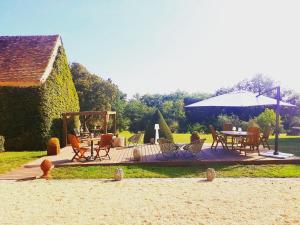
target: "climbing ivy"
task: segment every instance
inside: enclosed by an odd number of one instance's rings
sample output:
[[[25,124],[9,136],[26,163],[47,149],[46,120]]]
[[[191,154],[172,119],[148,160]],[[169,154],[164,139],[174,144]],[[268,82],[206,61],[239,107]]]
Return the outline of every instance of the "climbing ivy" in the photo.
[[[50,137],[58,137],[62,140],[62,113],[69,111],[79,111],[79,103],[77,93],[72,78],[65,53],[63,47],[60,47],[51,72],[45,83],[38,87],[28,87],[24,88],[16,87],[0,87],[0,135],[5,136],[5,148],[7,151],[18,150],[38,150],[45,149],[46,144]]]

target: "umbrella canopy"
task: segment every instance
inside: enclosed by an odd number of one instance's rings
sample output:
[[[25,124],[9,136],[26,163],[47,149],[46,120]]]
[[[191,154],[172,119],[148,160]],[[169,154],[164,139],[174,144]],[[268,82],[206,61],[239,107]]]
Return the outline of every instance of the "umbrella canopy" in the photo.
[[[217,96],[197,102],[189,105],[185,106],[186,108],[199,107],[241,107],[262,106],[273,106],[277,104],[277,103],[276,99],[275,99],[261,95],[257,97],[257,95],[258,94],[247,91],[241,91],[237,92],[234,92]],[[295,105],[280,101],[280,105],[282,106],[295,107]]]

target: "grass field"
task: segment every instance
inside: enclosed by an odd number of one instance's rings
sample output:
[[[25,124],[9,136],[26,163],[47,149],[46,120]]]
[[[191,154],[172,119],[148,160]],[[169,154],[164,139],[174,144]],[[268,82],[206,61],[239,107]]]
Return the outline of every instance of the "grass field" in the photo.
[[[115,170],[118,168],[123,168],[126,178],[167,178],[190,177],[205,177],[206,166],[165,167],[161,166],[135,165],[129,166],[103,166],[81,167],[55,168],[52,174],[55,179],[89,179],[112,178]],[[219,164],[211,165],[217,172],[217,177],[271,177],[273,178],[300,177],[300,165],[234,165],[232,166]],[[293,153],[296,155],[300,156],[300,150],[299,146],[300,142],[300,136],[294,136],[292,137],[284,135],[280,135],[280,151]],[[176,143],[189,143],[190,134],[172,134]],[[211,143],[212,139],[210,134],[202,134],[200,138],[206,138],[206,143]],[[127,131],[120,133],[120,136],[128,138],[133,134]],[[270,139],[270,144],[274,145],[274,138],[273,135]]]
[[[15,168],[19,167],[28,162],[36,159],[41,157],[45,155],[47,153],[44,151],[26,151],[22,152],[1,152],[0,155],[0,174],[3,173],[7,172]]]
[[[174,167],[153,166],[139,165],[133,165],[129,166],[102,166],[80,167],[65,167],[55,168],[52,172],[53,178],[58,179],[90,179],[113,178],[114,173],[117,168],[122,168],[126,178],[175,178],[184,177],[188,178],[197,177],[205,177],[205,173],[207,168],[206,166],[196,166]],[[218,164],[208,166],[215,169],[218,177],[268,177],[277,178],[300,177],[300,165],[235,165],[231,166]]]
[[[259,166],[243,165],[239,165],[231,166],[218,164],[210,166],[215,168],[218,173],[218,177],[300,177],[300,165],[263,165]],[[205,166],[175,167],[145,166],[132,165],[134,166],[118,166],[124,169],[127,178],[139,178],[143,177],[152,178],[175,177],[204,177],[206,168]],[[57,179],[78,178],[90,179],[103,178],[111,178],[117,166],[97,166],[95,167],[77,167],[55,168],[52,175]],[[6,152],[0,153],[0,174],[9,171],[14,168],[16,168],[30,161],[45,155],[45,151],[29,151],[25,152]],[[300,156],[300,136],[291,136],[281,135],[279,143],[280,151],[293,153],[297,156]],[[174,134],[174,139],[176,143],[188,143],[189,141],[190,134]],[[210,134],[200,134],[201,138],[206,138],[206,143],[211,143],[212,139]],[[120,136],[128,138],[133,134],[129,132],[121,132]],[[274,138],[273,135],[270,139],[270,144],[274,146]]]

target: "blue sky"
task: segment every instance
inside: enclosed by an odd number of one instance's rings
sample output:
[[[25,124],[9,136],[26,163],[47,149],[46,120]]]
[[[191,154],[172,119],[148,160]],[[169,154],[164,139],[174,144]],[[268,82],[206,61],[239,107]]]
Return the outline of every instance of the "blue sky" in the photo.
[[[33,1],[0,0],[0,31],[2,35],[61,34],[69,62],[78,62],[86,66],[91,72],[96,73],[105,78],[111,78],[121,89],[130,96],[137,92],[142,93],[166,93],[175,91],[179,89],[190,92],[212,92],[221,87],[232,85],[241,80],[252,76],[258,73],[262,73],[271,77],[284,87],[291,88],[299,92],[300,58],[300,33],[299,29],[300,13],[300,1],[294,0],[279,1],[273,0],[218,0],[118,0],[72,1],[63,0]]]

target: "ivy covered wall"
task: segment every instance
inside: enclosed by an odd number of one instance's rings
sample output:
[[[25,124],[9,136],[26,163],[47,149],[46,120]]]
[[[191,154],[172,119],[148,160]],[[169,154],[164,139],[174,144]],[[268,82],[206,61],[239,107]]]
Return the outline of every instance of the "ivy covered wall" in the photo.
[[[67,59],[63,47],[60,47],[51,72],[45,83],[38,87],[18,88],[20,87],[0,87],[0,134],[6,138],[5,147],[7,151],[18,150],[44,150],[47,142],[50,137],[58,137],[62,142],[62,113],[69,111],[79,111],[79,101],[69,68]]]

